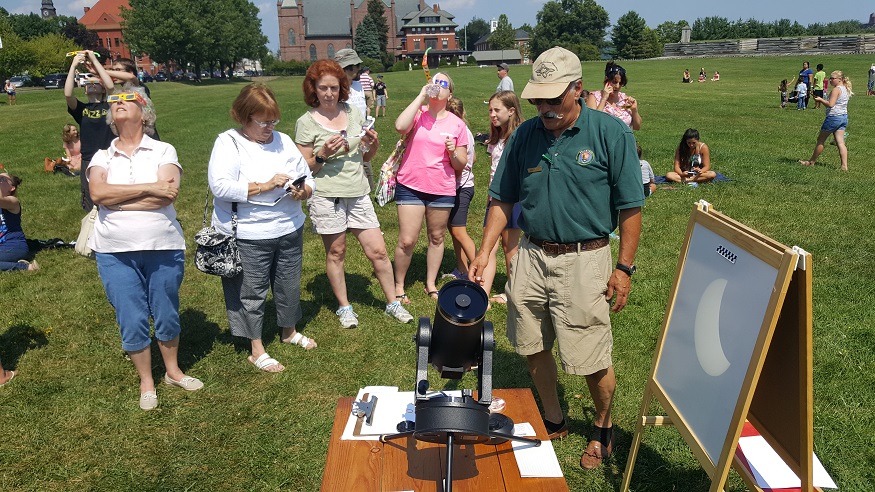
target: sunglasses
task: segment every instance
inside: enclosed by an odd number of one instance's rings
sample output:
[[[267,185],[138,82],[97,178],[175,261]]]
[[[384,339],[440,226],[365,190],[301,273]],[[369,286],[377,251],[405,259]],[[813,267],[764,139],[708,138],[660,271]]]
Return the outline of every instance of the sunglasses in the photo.
[[[623,75],[627,74],[626,73],[625,69],[619,66],[615,66],[608,68],[604,73],[608,76],[612,76],[618,74]]]
[[[146,102],[140,94],[134,93],[122,93],[118,94],[114,94],[107,96],[107,103],[111,103],[125,101],[135,101],[141,105],[146,107]]]
[[[347,72],[358,72],[360,65],[351,65],[344,67],[343,70]]]
[[[280,119],[265,121],[260,121],[254,118],[252,118],[253,122],[262,129],[270,127],[274,127],[281,121]]]
[[[88,81],[83,84],[84,87],[93,86],[102,86],[102,83],[98,81]]]
[[[438,80],[436,79],[432,82],[436,85],[439,85],[441,88],[450,90],[449,89],[449,81],[445,80]]]
[[[560,96],[550,99],[534,98],[536,99],[528,99],[529,103],[535,106],[542,104],[557,106],[561,104],[564,100],[567,94],[571,87],[569,86]]]
[[[76,56],[78,54],[84,51],[82,50],[78,50],[76,51],[67,52],[66,54],[66,57]],[[97,57],[101,57],[100,53],[96,52],[94,52],[94,55]]]

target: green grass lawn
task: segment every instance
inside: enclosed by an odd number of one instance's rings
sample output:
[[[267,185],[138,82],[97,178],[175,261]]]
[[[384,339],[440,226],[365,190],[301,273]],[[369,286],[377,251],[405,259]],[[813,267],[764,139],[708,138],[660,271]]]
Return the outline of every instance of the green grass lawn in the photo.
[[[11,385],[0,388],[0,490],[316,490],[320,486],[336,400],[366,385],[396,385],[406,391],[413,390],[415,365],[413,325],[400,325],[383,316],[384,301],[362,249],[351,241],[346,266],[349,290],[361,324],[357,330],[342,330],[333,312],[337,307],[325,276],[323,243],[307,229],[302,294],[304,332],[319,342],[318,349],[309,352],[279,343],[274,317],[268,314],[265,339],[270,353],[288,367],[281,375],[262,374],[247,362],[248,348],[229,336],[219,280],[196,271],[192,262],[193,236],[201,224],[208,158],[216,135],[233,126],[227,110],[244,82],[191,85],[170,82],[151,84],[161,138],[175,145],[185,172],[176,208],[188,241],[187,274],[182,289],[182,368],[205,382],[204,390],[191,394],[161,386],[159,409],[146,413],[137,408],[138,380],[132,365],[123,358],[113,309],[106,300],[94,263],[67,250],[43,251],[36,256],[43,269],[35,274],[0,273],[0,353],[4,366],[21,372]],[[627,92],[639,100],[644,123],[637,137],[657,175],[670,170],[674,150],[686,127],[697,128],[711,149],[714,169],[732,178],[731,183],[659,191],[647,201],[632,296],[626,310],[614,316],[615,364],[619,382],[613,413],[619,439],[614,456],[603,468],[585,474],[577,464],[590,428],[592,409],[583,378],[560,376],[560,392],[574,435],[554,444],[571,490],[617,491],[689,216],[694,202],[704,198],[720,211],[785,244],[798,245],[812,253],[814,269],[815,451],[843,491],[870,490],[875,480],[875,283],[872,194],[875,189],[875,98],[866,98],[866,75],[871,56],[812,56],[809,61],[844,70],[852,78],[857,96],[850,99],[849,173],[840,173],[837,149],[829,145],[815,168],[802,167],[795,161],[809,158],[824,112],[778,108],[778,82],[796,75],[804,58],[744,58],[623,62],[630,79]],[[0,100],[0,163],[25,180],[20,189],[28,238],[75,240],[79,228],[78,179],[42,173],[42,157],[61,155],[61,127],[69,121],[61,91],[20,91],[15,108]],[[705,491],[710,482],[674,428],[647,429],[632,481],[635,491]],[[485,102],[498,83],[494,68],[450,68],[474,133],[489,129]],[[374,166],[377,170],[395,143],[394,118],[425,82],[421,72],[386,73],[391,117],[376,120],[383,142]],[[532,386],[523,358],[516,355],[504,337],[506,309],[497,305],[486,317],[495,323],[498,345],[494,366],[496,388]],[[293,134],[296,118],[305,112],[299,77],[270,80],[284,113],[277,130]],[[407,290],[413,316],[433,316],[435,305],[424,293],[425,238],[415,252]],[[479,244],[489,168],[485,147],[477,145],[477,191],[469,220],[471,234]],[[395,206],[378,210],[390,253],[394,250],[398,233]],[[720,82],[680,84],[682,70],[701,67],[722,73]],[[584,86],[592,90],[601,89],[603,63],[584,63]],[[518,91],[525,87],[530,67],[510,68]],[[732,472],[727,490],[744,490],[740,478]],[[452,252],[448,247],[442,272],[453,269]],[[535,116],[533,108],[524,102],[525,117]],[[473,373],[462,384],[473,388]],[[446,384],[433,376],[432,388]],[[159,359],[154,374],[164,375]]]

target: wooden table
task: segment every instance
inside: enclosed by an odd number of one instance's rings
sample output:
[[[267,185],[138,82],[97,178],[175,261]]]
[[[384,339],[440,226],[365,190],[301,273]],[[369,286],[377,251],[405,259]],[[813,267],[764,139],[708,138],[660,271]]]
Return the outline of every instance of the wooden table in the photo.
[[[341,441],[341,436],[351,411],[354,398],[346,397],[338,400],[321,490],[327,492],[354,490],[395,492],[406,491],[441,492],[446,463],[446,447],[441,445],[417,441],[413,436],[388,442],[353,440]],[[521,478],[510,441],[496,446],[484,444],[456,446],[453,457],[453,492],[480,491],[568,491],[565,478]],[[507,405],[503,413],[517,423],[528,422],[535,428],[537,439],[546,440],[547,433],[530,389],[493,389],[493,394],[504,399]]]

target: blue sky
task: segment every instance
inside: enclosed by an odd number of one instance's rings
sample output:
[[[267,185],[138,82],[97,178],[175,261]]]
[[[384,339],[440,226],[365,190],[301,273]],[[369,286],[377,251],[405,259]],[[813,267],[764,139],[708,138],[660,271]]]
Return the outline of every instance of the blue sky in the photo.
[[[630,10],[634,10],[645,19],[651,28],[667,20],[675,21],[684,19],[692,23],[697,17],[720,16],[732,20],[754,18],[765,21],[787,18],[797,21],[804,25],[816,22],[823,23],[850,19],[867,22],[870,14],[875,12],[875,5],[868,7],[861,0],[797,0],[793,2],[764,2],[760,0],[682,0],[640,0],[608,2],[596,0],[608,11],[612,25],[621,16]],[[541,0],[505,0],[501,2],[501,10],[493,10],[492,3],[481,0],[426,0],[427,6],[438,2],[442,9],[454,14],[456,23],[463,25],[476,16],[487,21],[504,13],[515,27],[527,22],[534,26],[536,15],[545,2]],[[268,37],[270,50],[278,49],[278,30],[275,0],[254,0],[254,4],[259,7],[264,35]],[[59,14],[82,17],[85,6],[92,6],[97,0],[53,0]],[[41,5],[41,0],[0,0],[0,5],[12,13],[38,12]],[[305,2],[317,2],[320,0],[305,0]]]

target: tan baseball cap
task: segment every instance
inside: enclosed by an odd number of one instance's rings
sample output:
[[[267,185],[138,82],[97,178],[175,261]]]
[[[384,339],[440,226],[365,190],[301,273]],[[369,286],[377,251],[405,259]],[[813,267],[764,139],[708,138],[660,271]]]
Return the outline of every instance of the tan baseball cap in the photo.
[[[567,88],[570,83],[582,78],[581,63],[577,56],[569,50],[559,47],[554,47],[544,52],[535,60],[531,77],[521,94],[521,99],[550,99],[560,96]]]
[[[357,54],[353,49],[346,48],[338,51],[335,56],[335,61],[343,68],[352,65],[358,65],[362,63],[362,61]]]

